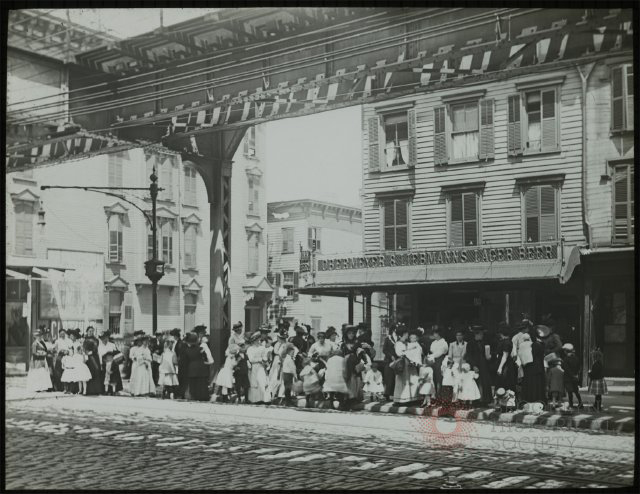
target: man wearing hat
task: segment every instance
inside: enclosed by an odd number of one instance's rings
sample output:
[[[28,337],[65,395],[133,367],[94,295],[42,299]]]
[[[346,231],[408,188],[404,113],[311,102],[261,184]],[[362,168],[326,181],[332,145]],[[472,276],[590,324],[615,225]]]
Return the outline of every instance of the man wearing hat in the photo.
[[[115,387],[114,391],[116,392],[122,389],[122,381],[119,367],[119,363],[122,355],[114,344],[110,339],[111,333],[107,330],[103,330],[99,335],[98,354],[101,366],[101,378],[100,382],[104,384],[105,376],[108,377],[106,373],[108,370],[111,374],[111,380],[119,384]],[[105,365],[105,355],[111,355],[113,363],[108,369]],[[108,390],[103,387],[102,392],[106,393]],[[139,333],[144,333],[140,331]]]
[[[181,330],[178,328],[174,328],[169,333],[174,340],[173,348],[172,349],[176,356],[178,364],[177,372],[178,380],[178,387],[176,397],[184,399],[188,376],[186,363],[182,363],[184,351],[186,348],[186,344],[181,338]]]
[[[477,382],[481,397],[479,401],[480,405],[486,405],[492,401],[492,393],[491,389],[492,383],[489,363],[490,353],[489,346],[484,339],[484,328],[479,325],[474,325],[470,328],[474,334],[474,339],[467,343],[466,360],[471,366],[478,369],[479,378]]]
[[[209,367],[206,363],[201,351],[199,344],[199,336],[194,332],[190,332],[186,334],[185,342],[187,346],[183,353],[183,361],[182,365],[186,367],[188,387],[188,391],[192,400],[201,401],[209,401],[208,381],[209,377]]]

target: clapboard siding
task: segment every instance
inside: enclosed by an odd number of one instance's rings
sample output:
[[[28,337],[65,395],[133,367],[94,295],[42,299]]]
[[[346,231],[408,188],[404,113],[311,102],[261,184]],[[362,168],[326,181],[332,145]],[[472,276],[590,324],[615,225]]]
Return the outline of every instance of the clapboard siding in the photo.
[[[376,194],[397,189],[415,188],[411,209],[412,247],[433,249],[446,247],[446,201],[440,187],[460,183],[486,181],[481,201],[482,240],[488,243],[521,243],[522,217],[520,191],[515,184],[515,178],[562,173],[565,177],[560,196],[561,233],[567,242],[579,243],[583,241],[581,193],[582,125],[581,91],[580,80],[575,70],[567,70],[561,87],[559,104],[560,152],[508,158],[507,153],[507,95],[516,93],[517,78],[479,85],[473,89],[486,89],[485,98],[494,98],[494,135],[495,159],[491,161],[434,166],[433,131],[433,108],[442,105],[441,97],[455,92],[451,90],[428,93],[399,99],[393,102],[413,101],[417,117],[416,137],[417,145],[417,161],[415,170],[404,170],[369,173],[368,160],[368,119],[376,115],[376,105],[364,105],[362,122],[364,203],[364,241],[366,250],[378,250],[380,246],[380,218]]]
[[[587,172],[586,176],[588,204],[587,215],[592,227],[592,244],[596,246],[605,246],[611,244],[612,231],[612,180],[602,180],[601,176],[611,174],[611,169],[607,165],[607,161],[623,158],[633,160],[634,155],[633,140],[632,132],[623,138],[610,136],[611,102],[611,87],[610,68],[603,63],[598,63],[593,70],[588,82],[588,95],[586,108],[587,122]],[[632,63],[632,58],[619,59],[619,63]]]

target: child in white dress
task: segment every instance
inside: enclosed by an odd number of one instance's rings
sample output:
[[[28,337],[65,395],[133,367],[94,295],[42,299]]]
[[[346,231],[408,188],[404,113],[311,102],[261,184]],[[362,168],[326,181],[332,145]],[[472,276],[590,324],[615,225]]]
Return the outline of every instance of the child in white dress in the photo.
[[[74,358],[74,349],[72,345],[68,350],[64,350],[65,353],[62,359],[63,372],[61,378],[61,382],[64,384],[65,394],[77,393],[76,376],[74,370],[78,360]]]
[[[472,371],[469,363],[463,363],[461,367],[459,378],[458,394],[457,397],[459,400],[464,401],[466,405],[470,405],[474,401],[480,399],[481,395],[475,380],[479,377],[476,367]]]
[[[363,390],[365,394],[369,394],[371,401],[376,401],[381,399],[384,391],[383,377],[376,362],[373,362],[367,371],[364,377],[364,388]]]
[[[458,380],[459,372],[458,367],[453,360],[446,356],[443,361],[441,370],[443,378],[442,379],[442,388],[440,392],[440,398],[444,401],[448,403],[454,402],[458,400],[457,394],[458,388]]]
[[[405,355],[406,357],[412,365],[419,368],[422,364],[423,357],[423,353],[422,348],[419,342],[417,341],[418,337],[417,333],[412,332],[409,336],[409,341]]]
[[[75,352],[72,357],[74,362],[74,368],[73,373],[75,377],[75,382],[77,382],[79,387],[79,394],[87,395],[87,382],[92,378],[90,370],[86,364],[86,357],[84,354],[83,348],[80,344],[75,347]]]
[[[226,358],[223,368],[219,372],[215,382],[217,389],[213,399],[214,402],[217,397],[218,392],[220,392],[223,402],[229,402],[229,395],[234,387],[234,369],[237,363],[236,357],[239,351],[238,345],[232,343],[225,352]]]
[[[419,384],[418,393],[423,399],[422,408],[431,406],[431,399],[435,394],[435,387],[433,383],[433,368],[427,365],[422,365],[419,370]],[[425,364],[426,364],[426,356],[425,358]]]
[[[160,358],[159,372],[160,376],[159,383],[162,387],[162,395],[163,399],[168,397],[173,400],[176,391],[179,384],[176,367],[177,365],[177,357],[175,353],[172,349],[172,342],[167,339],[164,343],[164,350]]]

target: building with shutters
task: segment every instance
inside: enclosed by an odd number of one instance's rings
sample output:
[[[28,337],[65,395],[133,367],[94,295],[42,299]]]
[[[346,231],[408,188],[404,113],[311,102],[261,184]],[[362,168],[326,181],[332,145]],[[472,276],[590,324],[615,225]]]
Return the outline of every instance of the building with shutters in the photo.
[[[551,315],[562,341],[573,343],[584,359],[583,368],[589,368],[589,348],[604,348],[606,372],[611,376],[632,375],[635,340],[634,292],[633,145],[633,71],[630,57],[546,70],[522,70],[515,74],[456,88],[432,90],[363,106],[363,252],[351,255],[318,255],[315,282],[301,289],[301,293],[320,296],[386,293],[391,320],[426,327],[436,324],[454,331],[477,323],[493,331],[502,320],[514,325],[527,313],[536,323]]]
[[[267,239],[268,243],[268,275],[276,289],[275,301],[269,312],[269,322],[275,326],[279,319],[306,324],[311,325],[316,331],[332,325],[338,329],[349,320],[349,304],[345,299],[328,295],[299,295],[299,289],[313,283],[313,273],[304,267],[305,254],[343,254],[362,251],[362,213],[360,209],[327,202],[308,199],[268,203]],[[362,310],[357,310],[351,316],[354,323],[363,321]],[[363,302],[359,298],[353,302],[361,307]]]

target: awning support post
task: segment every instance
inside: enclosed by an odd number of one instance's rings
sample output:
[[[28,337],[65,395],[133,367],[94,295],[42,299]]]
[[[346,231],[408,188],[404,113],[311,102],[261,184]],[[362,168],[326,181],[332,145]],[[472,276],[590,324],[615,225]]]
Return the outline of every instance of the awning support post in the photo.
[[[354,316],[354,294],[353,290],[349,290],[348,303],[348,324],[351,325],[353,324]]]

